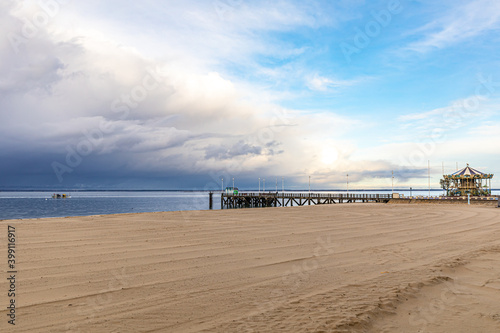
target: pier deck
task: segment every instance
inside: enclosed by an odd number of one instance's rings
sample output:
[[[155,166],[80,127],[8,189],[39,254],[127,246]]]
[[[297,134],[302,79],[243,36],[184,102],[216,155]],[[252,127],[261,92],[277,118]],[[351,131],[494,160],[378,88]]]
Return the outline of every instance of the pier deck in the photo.
[[[327,193],[290,193],[263,192],[259,193],[243,193],[233,194],[221,193],[221,209],[236,208],[269,207],[302,206],[307,205],[330,204],[358,202],[387,202],[392,198],[392,194],[366,194],[344,193],[335,194]]]

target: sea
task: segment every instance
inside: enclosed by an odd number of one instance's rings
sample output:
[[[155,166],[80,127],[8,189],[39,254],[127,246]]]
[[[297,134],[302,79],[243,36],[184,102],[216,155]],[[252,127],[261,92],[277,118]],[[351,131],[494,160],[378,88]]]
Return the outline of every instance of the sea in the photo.
[[[54,217],[82,216],[112,214],[169,211],[209,210],[209,193],[205,191],[73,191],[56,192],[62,194],[69,194],[71,198],[63,199],[52,199],[54,192],[40,191],[0,191],[0,220],[21,219],[32,219]],[[389,194],[392,190],[351,190],[350,193]],[[220,191],[213,193],[213,209],[220,209]],[[411,195],[415,196],[420,195],[425,196],[429,195],[429,190],[412,190]],[[346,191],[311,191],[315,193],[346,193]],[[405,190],[394,190],[394,192],[409,196],[411,191]],[[442,194],[443,190],[431,190],[431,196],[438,196]],[[285,191],[285,193],[306,193],[309,191]],[[500,190],[493,190],[493,194],[500,195]],[[258,192],[253,189],[243,192]]]

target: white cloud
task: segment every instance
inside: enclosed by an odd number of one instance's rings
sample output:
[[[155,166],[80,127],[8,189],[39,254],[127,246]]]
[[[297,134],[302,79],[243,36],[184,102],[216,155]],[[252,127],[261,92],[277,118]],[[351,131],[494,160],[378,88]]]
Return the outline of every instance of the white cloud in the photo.
[[[326,91],[347,86],[350,86],[358,82],[354,80],[340,80],[331,78],[323,77],[316,73],[316,74],[305,79],[308,81],[306,83],[309,89],[317,91]]]
[[[423,53],[436,49],[440,49],[474,37],[483,33],[496,30],[500,27],[500,3],[495,0],[476,0],[468,2],[464,5],[452,5],[457,7],[451,10],[448,14],[440,17],[420,28],[414,31],[414,34],[425,34],[422,39],[407,45],[407,49]]]
[[[477,95],[454,101],[447,106],[417,113],[398,116],[399,127],[404,130],[406,138],[423,138],[442,137],[450,134],[454,134],[462,128],[468,128],[472,124],[476,124],[486,120],[500,111],[500,105],[498,101],[479,95]]]

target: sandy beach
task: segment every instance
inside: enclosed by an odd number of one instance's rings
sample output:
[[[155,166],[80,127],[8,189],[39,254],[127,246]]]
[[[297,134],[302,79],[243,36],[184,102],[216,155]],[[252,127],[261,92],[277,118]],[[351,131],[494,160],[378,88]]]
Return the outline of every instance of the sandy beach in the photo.
[[[500,332],[500,208],[460,205],[401,205],[364,203],[280,208],[152,213],[28,220],[0,221],[1,280],[0,285],[0,331],[33,332],[400,332]],[[9,225],[15,227],[16,245],[16,326],[8,324],[7,230]]]

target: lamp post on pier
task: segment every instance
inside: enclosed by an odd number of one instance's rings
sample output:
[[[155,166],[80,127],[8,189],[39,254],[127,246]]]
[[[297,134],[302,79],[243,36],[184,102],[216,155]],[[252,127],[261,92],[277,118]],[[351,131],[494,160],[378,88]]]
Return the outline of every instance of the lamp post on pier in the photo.
[[[430,160],[428,160],[428,190],[429,190],[428,195],[430,198],[431,186],[431,180],[430,165]]]
[[[347,195],[349,194],[349,185],[348,187],[349,183],[348,178],[348,174],[346,174],[347,181],[346,181]]]
[[[392,171],[392,194],[394,194],[394,171]]]

